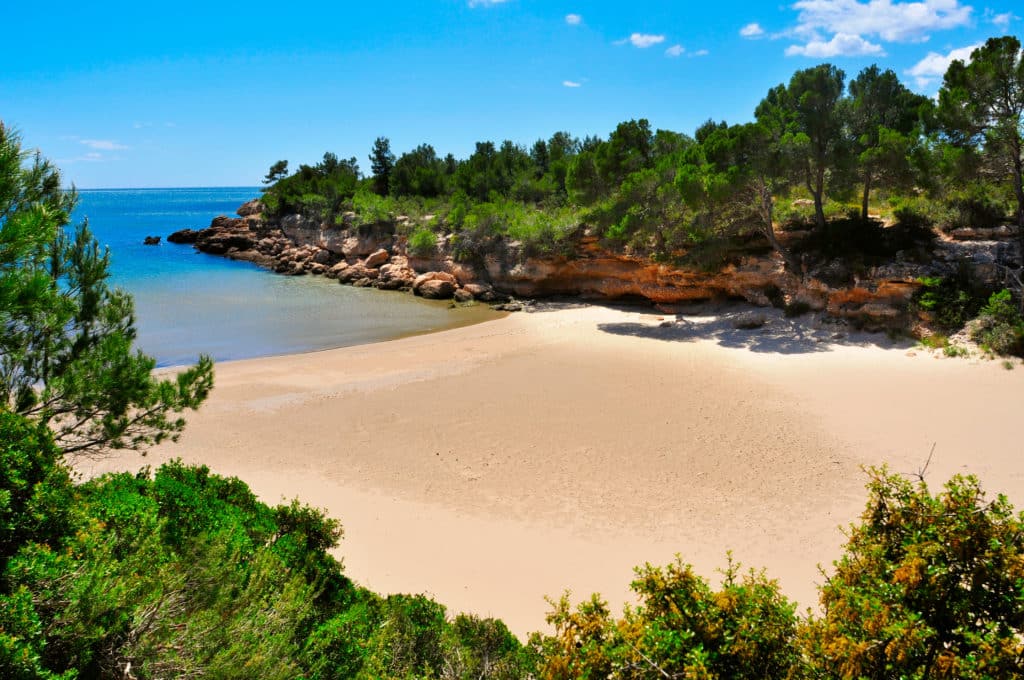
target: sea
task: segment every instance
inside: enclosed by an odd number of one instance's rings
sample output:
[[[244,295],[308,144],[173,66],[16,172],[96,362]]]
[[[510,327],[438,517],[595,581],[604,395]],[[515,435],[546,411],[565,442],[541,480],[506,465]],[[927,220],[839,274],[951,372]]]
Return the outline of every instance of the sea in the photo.
[[[202,353],[220,361],[305,352],[376,342],[478,322],[496,316],[485,306],[453,309],[449,303],[423,300],[407,294],[346,286],[322,277],[278,275],[254,265],[199,253],[190,246],[166,243],[166,235],[183,228],[204,228],[218,215],[233,215],[241,204],[260,195],[257,187],[79,190],[74,224],[86,219],[98,242],[110,250],[112,284],[131,293],[135,303],[138,348],[155,358],[161,367],[193,363]],[[142,245],[148,235],[162,236],[159,246]]]

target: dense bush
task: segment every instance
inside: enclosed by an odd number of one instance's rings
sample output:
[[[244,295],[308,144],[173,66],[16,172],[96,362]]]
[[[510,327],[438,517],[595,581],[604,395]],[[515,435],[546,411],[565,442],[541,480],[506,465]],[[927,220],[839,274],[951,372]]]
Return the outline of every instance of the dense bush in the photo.
[[[972,339],[991,352],[1002,355],[1024,355],[1024,318],[1015,304],[1009,290],[1003,290],[991,295],[986,305],[981,309],[975,326],[972,330]]]
[[[0,412],[0,547],[0,678],[123,677],[130,663],[132,677],[388,678],[425,677],[482,678],[524,677],[529,659],[501,623],[467,617],[449,620],[442,606],[421,596],[381,598],[350,583],[330,553],[341,534],[338,523],[297,502],[272,508],[260,503],[242,481],[212,475],[207,468],[168,463],[157,470],[109,475],[74,487],[46,430],[15,415]]]
[[[341,160],[334,154],[329,152],[324,154],[322,161],[315,166],[303,165],[294,173],[278,179],[264,191],[262,200],[269,215],[283,215],[297,213],[320,220],[331,222],[344,210],[344,203],[352,198],[358,187],[360,175],[356,158]]]
[[[419,227],[409,236],[408,245],[408,249],[411,254],[421,257],[426,257],[432,254],[436,251],[437,243],[437,238],[435,233],[430,229],[426,227]]]
[[[947,225],[951,228],[966,227],[977,229],[997,227],[1005,221],[1008,212],[1005,204],[993,186],[975,182],[956,192],[946,200],[953,212],[954,223]]]
[[[531,644],[540,656],[541,677],[553,680],[572,678],[755,678],[1020,678],[1024,663],[1024,514],[1016,514],[1003,496],[988,500],[974,477],[954,477],[934,496],[923,480],[915,483],[884,469],[869,470],[869,498],[860,523],[850,527],[844,552],[820,589],[823,614],[799,617],[774,582],[755,572],[742,573],[730,562],[717,592],[680,561],[663,569],[649,566],[639,569],[633,587],[641,602],[616,620],[597,595],[573,608],[566,596],[556,603],[549,620],[556,630],[553,636],[535,635]]]
[[[844,553],[820,590],[824,616],[808,620],[801,635],[809,677],[869,678],[1020,678],[1024,654],[1024,516],[1017,514],[1003,496],[988,500],[974,477],[953,477],[939,495],[932,495],[923,480],[915,483],[882,469],[870,471],[869,500],[860,524],[852,527]]]
[[[553,680],[576,678],[654,678],[658,677],[729,678],[785,678],[798,659],[796,644],[797,624],[793,605],[780,594],[776,583],[753,571],[741,574],[738,567],[730,562],[720,590],[714,591],[705,580],[694,574],[690,566],[679,561],[663,569],[649,565],[637,570],[637,579],[631,586],[640,598],[640,606],[628,608],[622,620],[614,620],[605,604],[596,595],[573,610],[567,597],[561,599],[548,619],[555,628],[554,637],[535,636],[533,644],[541,656],[541,676]]]
[[[926,277],[919,280],[921,287],[915,295],[911,305],[934,316],[932,324],[941,331],[954,332],[960,330],[966,323],[977,315],[985,300],[985,290],[976,283],[970,269],[964,266],[959,268],[956,274],[946,277]]]

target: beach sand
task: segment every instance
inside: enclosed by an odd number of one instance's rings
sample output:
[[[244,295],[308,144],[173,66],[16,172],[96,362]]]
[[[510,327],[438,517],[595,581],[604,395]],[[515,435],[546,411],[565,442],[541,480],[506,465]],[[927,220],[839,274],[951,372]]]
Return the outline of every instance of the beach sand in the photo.
[[[801,607],[817,606],[816,585],[845,541],[840,528],[857,519],[866,499],[864,466],[887,464],[897,472],[915,473],[935,450],[926,477],[935,489],[953,473],[976,473],[990,493],[1004,492],[1017,507],[1024,507],[1024,450],[1019,433],[1024,366],[1009,372],[997,361],[946,359],[871,335],[833,339],[833,331],[811,331],[774,314],[763,330],[735,331],[730,313],[660,326],[669,317],[644,310],[555,305],[538,311],[435,334],[339,350],[219,364],[213,396],[190,420],[179,444],[79,465],[84,474],[154,465],[174,456],[244,480],[268,503],[296,497],[342,520],[346,534],[337,552],[349,577],[381,593],[428,593],[455,611],[500,617],[519,635],[546,628],[547,597],[570,590],[575,601],[600,591],[616,612],[629,600],[634,565],[668,563],[677,554],[714,582],[729,549],[744,566],[764,568]]]

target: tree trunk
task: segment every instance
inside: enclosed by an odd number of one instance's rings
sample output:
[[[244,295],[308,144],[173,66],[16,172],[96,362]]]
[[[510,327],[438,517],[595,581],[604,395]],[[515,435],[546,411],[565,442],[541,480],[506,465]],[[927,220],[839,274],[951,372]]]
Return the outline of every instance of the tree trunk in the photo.
[[[779,242],[774,230],[774,200],[768,185],[764,184],[759,188],[762,223],[762,231],[772,247],[782,258],[787,268],[795,275],[803,277],[800,265],[786,248]]]
[[[1020,146],[1021,146],[1019,138],[1016,145],[1016,150],[1013,167],[1013,173],[1014,189],[1017,202],[1017,221],[1019,232],[1019,239],[1021,243],[1022,251],[1024,255],[1024,160],[1021,156]]]
[[[812,191],[815,209],[815,218],[816,224],[819,230],[823,230],[826,226],[826,221],[823,208],[823,198],[821,192]]]
[[[862,200],[861,217],[866,223],[869,217],[869,201],[872,184],[872,176],[871,169],[867,168],[865,175]]]
[[[824,169],[823,165],[819,164],[815,171],[814,184],[811,184],[810,178],[808,178],[808,188],[812,194],[814,200],[816,224],[819,230],[824,230],[826,223],[823,207],[824,179]]]

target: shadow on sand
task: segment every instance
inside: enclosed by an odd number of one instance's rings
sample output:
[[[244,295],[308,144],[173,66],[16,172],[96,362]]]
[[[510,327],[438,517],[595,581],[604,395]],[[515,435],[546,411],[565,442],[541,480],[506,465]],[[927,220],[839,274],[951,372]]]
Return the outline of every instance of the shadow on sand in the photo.
[[[599,330],[612,334],[645,338],[671,342],[691,342],[710,339],[724,347],[787,355],[827,352],[838,346],[872,346],[890,349],[907,349],[914,346],[914,341],[904,338],[893,339],[884,333],[870,333],[854,331],[841,322],[833,323],[824,322],[816,315],[807,315],[797,318],[786,318],[780,310],[755,308],[747,306],[730,306],[692,313],[665,316],[665,321],[652,323],[632,322],[598,324]],[[744,325],[755,325],[763,319],[764,323],[757,328],[743,328]]]

